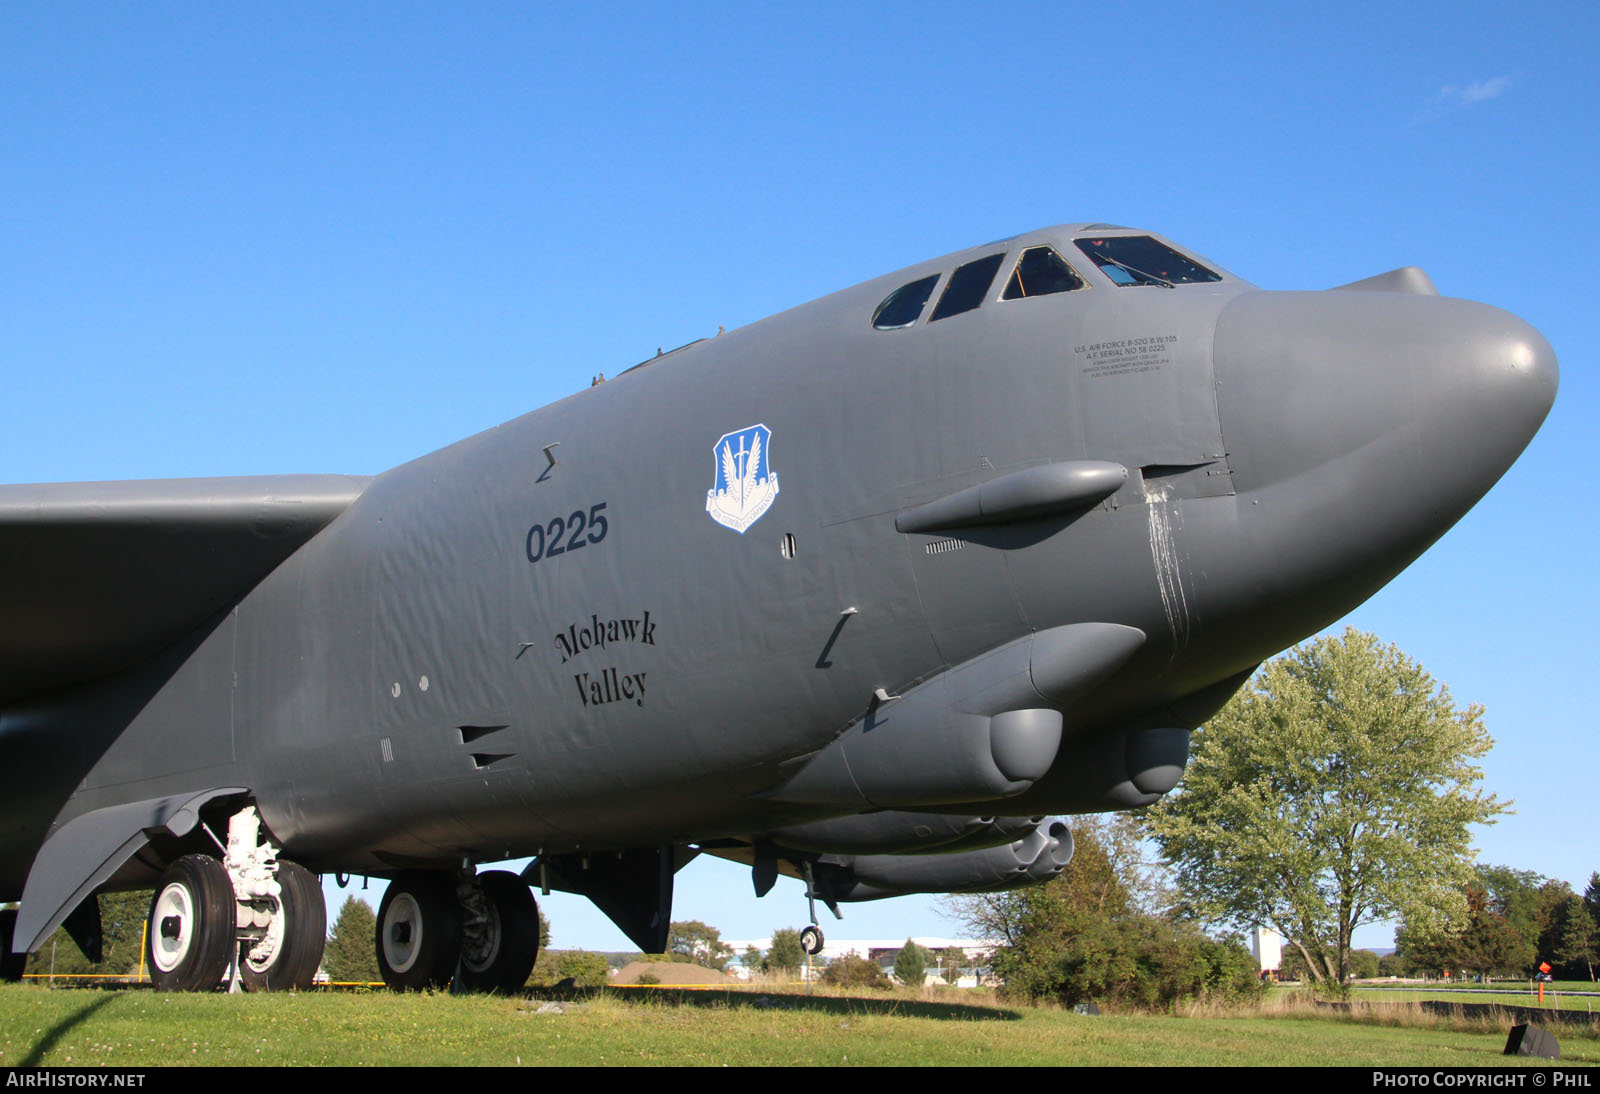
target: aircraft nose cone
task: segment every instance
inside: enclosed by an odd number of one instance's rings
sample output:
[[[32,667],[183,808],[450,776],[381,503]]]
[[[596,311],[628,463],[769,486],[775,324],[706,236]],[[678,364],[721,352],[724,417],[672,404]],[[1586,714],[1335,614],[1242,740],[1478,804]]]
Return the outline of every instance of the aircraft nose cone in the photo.
[[[1526,447],[1553,404],[1559,377],[1555,355],[1545,338],[1521,319],[1484,304],[1418,294],[1376,291],[1333,291],[1309,293],[1250,292],[1231,301],[1219,316],[1213,349],[1219,419],[1243,519],[1251,530],[1237,566],[1250,566],[1255,592],[1284,605],[1284,633],[1296,637],[1347,612],[1411,562],[1488,491]]]
[[[1255,293],[1235,299],[1219,318],[1214,351],[1220,417],[1237,487],[1247,489],[1324,469],[1335,463],[1368,463],[1381,456],[1372,478],[1347,484],[1363,493],[1406,491],[1408,484],[1449,494],[1459,505],[1457,516],[1484,494],[1525,448],[1551,408],[1559,381],[1554,349],[1533,327],[1503,310],[1468,301],[1391,292],[1334,291],[1319,293]]]

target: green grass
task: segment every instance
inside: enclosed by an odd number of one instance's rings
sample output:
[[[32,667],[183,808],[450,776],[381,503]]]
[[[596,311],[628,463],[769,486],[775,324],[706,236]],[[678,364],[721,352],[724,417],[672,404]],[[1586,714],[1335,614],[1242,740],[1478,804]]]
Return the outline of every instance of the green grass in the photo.
[[[1352,991],[1353,998],[1377,1002],[1402,1002],[1433,1000],[1450,1003],[1495,1004],[1499,1005],[1590,1012],[1600,1018],[1600,997],[1564,995],[1547,985],[1542,1005],[1538,999],[1537,991],[1496,989],[1491,986],[1475,986],[1470,990],[1439,991],[1429,986],[1419,985],[1415,987],[1373,988],[1355,987]]]
[[[1468,1027],[1423,1021],[1413,1027],[1296,1009],[1193,1016],[1079,1016],[1064,1011],[880,996],[865,998],[809,996],[793,990],[767,992],[608,990],[585,994],[558,1013],[537,1013],[545,999],[314,993],[306,995],[159,995],[145,990],[55,990],[25,985],[0,988],[0,1065],[128,1066],[177,1064],[542,1065],[564,1064],[805,1065],[1339,1065],[1490,1066],[1504,1063],[1505,1025]],[[1560,1030],[1563,1064],[1600,1064],[1600,1039],[1592,1033]]]

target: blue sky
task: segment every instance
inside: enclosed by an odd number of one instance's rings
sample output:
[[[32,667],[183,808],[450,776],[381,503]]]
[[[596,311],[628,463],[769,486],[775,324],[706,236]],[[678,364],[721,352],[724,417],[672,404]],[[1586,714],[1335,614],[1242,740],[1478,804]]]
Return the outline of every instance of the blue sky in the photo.
[[[1583,884],[1600,863],[1593,798],[1600,761],[1591,701],[1596,653],[1595,507],[1583,492],[1596,408],[1593,279],[1586,256],[1596,254],[1600,6],[1572,4],[1091,5],[388,4],[5,4],[0,14],[0,481],[23,482],[297,472],[374,473],[565,395],[653,354],[927,257],[1051,223],[1099,219],[1156,229],[1265,288],[1322,289],[1411,263],[1426,268],[1443,293],[1494,303],[1535,324],[1561,356],[1562,389],[1552,416],[1521,461],[1455,531],[1347,621],[1400,645],[1466,702],[1482,703],[1496,745],[1484,785],[1518,810],[1479,836],[1483,857]],[[742,872],[698,862],[679,876],[677,913],[746,938],[804,919],[796,883],[757,903]],[[834,933],[879,936],[955,933],[923,900],[852,908]],[[557,945],[624,948],[621,937],[581,900],[548,899]]]

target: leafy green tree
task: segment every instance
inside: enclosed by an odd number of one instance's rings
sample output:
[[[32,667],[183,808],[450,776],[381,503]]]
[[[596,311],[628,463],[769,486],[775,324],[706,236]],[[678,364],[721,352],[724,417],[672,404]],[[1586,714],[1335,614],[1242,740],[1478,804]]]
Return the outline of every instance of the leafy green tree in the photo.
[[[1468,917],[1463,929],[1454,935],[1445,950],[1453,956],[1453,963],[1443,966],[1451,971],[1461,970],[1478,975],[1517,974],[1531,963],[1531,949],[1526,938],[1508,918],[1496,912],[1482,889],[1474,885],[1468,887],[1466,894]]]
[[[1150,820],[1166,859],[1175,867],[1186,906],[1202,918],[1244,928],[1269,924],[1299,949],[1318,983],[1341,985],[1347,976],[1352,931],[1364,923],[1403,917],[1418,930],[1434,930],[1466,913],[1460,887],[1470,876],[1469,826],[1490,823],[1506,806],[1476,788],[1482,772],[1474,762],[1493,745],[1482,725],[1481,707],[1456,708],[1449,692],[1396,648],[1349,628],[1340,637],[1316,639],[1274,660],[1193,738],[1187,774],[1179,791],[1150,809]]]
[[[774,929],[769,949],[764,960],[764,970],[773,973],[792,976],[805,964],[805,953],[798,929]]]
[[[1582,899],[1572,894],[1562,905],[1557,916],[1554,942],[1550,951],[1566,977],[1577,978],[1586,975],[1591,981],[1595,981],[1595,967],[1600,961],[1600,934]]]
[[[1113,917],[1137,913],[1156,914],[1171,904],[1169,889],[1159,870],[1144,860],[1141,821],[1130,813],[1110,816],[1085,816],[1077,818],[1073,829],[1075,845],[1074,857],[1063,875],[1043,888],[1031,887],[995,893],[951,896],[944,901],[945,915],[962,923],[965,929],[977,937],[1001,941],[1007,949],[1040,944],[1041,911],[1064,901],[1065,906],[1080,914]]]
[[[1075,855],[1061,875],[1044,885],[951,902],[969,930],[1004,941],[991,956],[992,968],[1006,982],[1006,995],[1027,999],[1050,998],[1067,1004],[1093,1000],[1147,1007],[1166,1006],[1180,999],[1198,997],[1245,998],[1262,991],[1250,953],[1234,940],[1211,940],[1192,924],[1175,922],[1143,910],[1156,902],[1134,896],[1145,885],[1127,853],[1119,848],[1117,833],[1132,830],[1126,821],[1108,822],[1084,818],[1074,834]]]
[[[741,965],[749,975],[764,969],[764,961],[760,949],[752,945],[747,945],[744,953],[741,958]]]
[[[376,982],[382,979],[377,963],[375,942],[376,916],[370,904],[352,894],[347,897],[336,918],[324,952],[322,964],[330,979],[336,982]]]
[[[1551,880],[1536,872],[1516,869],[1508,866],[1481,864],[1475,867],[1476,883],[1486,892],[1490,909],[1506,919],[1528,946],[1525,961],[1530,967],[1534,964],[1538,937],[1548,916],[1549,896],[1543,892]]]
[[[721,940],[720,931],[700,921],[675,921],[670,924],[668,942],[668,952],[679,955],[688,962],[721,971],[733,954],[733,949]]]
[[[31,974],[81,975],[88,974],[121,976],[136,974],[140,963],[145,923],[154,896],[150,890],[99,894],[96,898],[100,909],[102,936],[102,960],[94,964],[78,948],[64,929],[58,928],[27,961],[24,972]]]
[[[1581,898],[1577,898],[1565,881],[1552,880],[1546,882],[1538,892],[1534,915],[1537,931],[1534,942],[1535,957],[1528,962],[1530,969],[1542,960],[1557,964],[1566,964],[1558,956],[1566,933],[1568,908],[1575,898],[1581,906]],[[1563,978],[1585,975],[1575,968],[1560,969]]]
[[[1379,955],[1374,951],[1363,949],[1355,949],[1350,952],[1350,974],[1353,979],[1370,979],[1379,976],[1380,962]]]
[[[1417,975],[1417,970],[1409,958],[1398,951],[1379,956],[1379,975],[1389,977],[1411,977]]]
[[[916,987],[922,986],[925,980],[929,956],[927,951],[909,938],[897,955],[893,965],[894,976],[901,984]]]

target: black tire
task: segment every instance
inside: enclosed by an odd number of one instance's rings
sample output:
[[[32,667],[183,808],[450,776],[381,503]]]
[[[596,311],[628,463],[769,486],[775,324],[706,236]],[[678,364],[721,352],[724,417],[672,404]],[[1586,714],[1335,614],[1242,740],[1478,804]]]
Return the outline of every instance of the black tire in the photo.
[[[275,919],[265,947],[246,942],[241,947],[240,972],[244,987],[251,991],[309,990],[313,984],[323,953],[326,935],[326,903],[317,876],[296,863],[279,859],[277,878],[281,891],[282,913]]]
[[[209,856],[194,854],[181,857],[168,867],[153,897],[148,922],[147,958],[153,987],[163,991],[215,991],[229,966],[235,932],[235,901],[231,883],[221,862]]]
[[[433,871],[407,871],[392,880],[378,909],[376,937],[377,961],[384,983],[395,991],[416,990],[447,985],[452,980],[461,949],[461,910],[451,875]]]
[[[472,991],[510,993],[522,990],[537,959],[540,930],[537,907],[528,885],[516,874],[506,871],[487,871],[475,879],[482,890],[487,913],[486,922],[477,922],[469,910],[464,915],[461,960],[463,985]]]
[[[11,947],[15,944],[13,933],[17,915],[17,909],[0,910],[0,982],[15,982],[21,979],[26,966],[27,954],[13,952]]]
[[[825,942],[823,933],[817,925],[813,924],[801,929],[800,938],[802,949],[808,954],[814,956],[820,953],[824,947]]]

